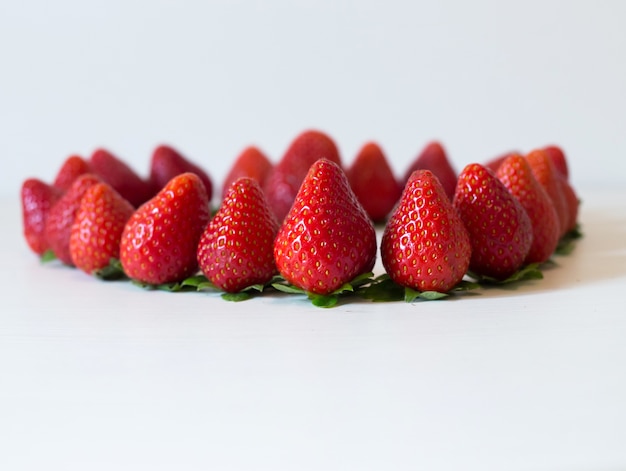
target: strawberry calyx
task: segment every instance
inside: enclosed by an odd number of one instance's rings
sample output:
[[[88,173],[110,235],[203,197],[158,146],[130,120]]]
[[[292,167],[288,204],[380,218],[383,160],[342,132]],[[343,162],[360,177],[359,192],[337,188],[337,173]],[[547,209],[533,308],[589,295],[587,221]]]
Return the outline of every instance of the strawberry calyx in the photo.
[[[555,250],[555,254],[563,256],[571,254],[575,247],[578,240],[583,237],[583,234],[580,227],[578,223],[575,227],[564,234],[559,241]]]
[[[52,249],[48,249],[41,254],[39,258],[41,263],[44,264],[51,262],[57,259],[56,255]]]
[[[476,274],[472,272],[468,272],[468,277],[476,281],[477,285],[505,285],[522,281],[543,279],[543,274],[541,270],[541,264],[537,263],[531,263],[524,266],[504,280],[500,280],[487,276]]]
[[[254,284],[244,288],[238,292],[232,293],[223,291],[209,280],[204,274],[198,274],[181,281],[181,288],[191,287],[197,291],[208,291],[221,292],[221,298],[227,301],[238,302],[247,300],[253,297],[257,293],[261,293],[269,286],[271,282],[265,285],[263,284]]]
[[[124,280],[129,279],[124,271],[121,263],[119,259],[115,258],[111,258],[108,265],[100,269],[94,271],[93,275],[97,278],[104,281]]]
[[[462,280],[448,292],[428,291],[420,291],[407,287],[405,287],[393,281],[389,275],[385,273],[372,280],[370,284],[363,289],[359,294],[366,299],[376,302],[384,302],[403,301],[410,303],[419,300],[430,301],[442,299],[448,297],[454,293],[468,291],[479,288],[480,284],[466,280]]]
[[[330,308],[336,306],[340,298],[356,294],[365,286],[369,285],[373,280],[373,272],[366,272],[356,277],[329,294],[323,295],[304,290],[287,282],[282,276],[275,276],[270,285],[278,291],[289,294],[293,294],[306,295],[314,306],[324,308]]]

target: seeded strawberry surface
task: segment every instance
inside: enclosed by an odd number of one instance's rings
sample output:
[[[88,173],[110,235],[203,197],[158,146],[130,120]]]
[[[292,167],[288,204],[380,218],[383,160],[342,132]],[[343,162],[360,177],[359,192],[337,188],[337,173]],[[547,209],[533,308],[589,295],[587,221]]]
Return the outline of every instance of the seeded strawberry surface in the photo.
[[[381,255],[383,264],[391,279],[400,285],[420,291],[430,291],[447,292],[460,282],[467,271],[470,261],[471,247],[467,231],[438,179],[428,170],[416,170],[409,178],[398,205],[385,226],[381,244]]]
[[[122,232],[127,221],[134,211],[133,206],[106,183],[99,183],[89,188],[83,197],[71,230],[70,241],[70,255],[75,266],[85,272],[90,274],[107,266],[112,258],[119,259],[119,248]]]
[[[120,260],[126,274],[131,278],[144,283],[154,285],[180,281],[194,274],[198,268],[196,254],[198,242],[210,216],[208,197],[203,184],[197,175],[190,173],[185,173],[173,178],[158,194],[135,211],[124,228],[120,248]]]
[[[530,249],[533,235],[531,222],[525,210],[518,201],[492,172],[476,162],[465,167],[459,176],[456,192],[453,202],[469,234],[472,251],[469,269],[476,274],[503,280],[514,274],[522,265]]]
[[[292,284],[308,292],[324,295],[331,293],[360,274],[371,271],[374,265],[376,256],[376,236],[374,227],[370,219],[350,188],[346,176],[338,165],[323,158],[312,165],[304,180],[291,209],[280,229],[274,245],[274,256],[280,273]]]
[[[47,251],[50,247],[45,235],[45,227],[48,214],[51,208],[62,195],[61,190],[33,177],[23,182],[20,193],[22,206],[23,232],[27,243],[33,252],[40,255]]]
[[[232,183],[220,208],[208,225],[203,233],[198,246],[198,261],[201,270],[211,282],[225,291],[235,293],[253,285],[268,283],[277,272],[273,254],[274,239],[278,230],[278,225],[257,180],[243,176]]]

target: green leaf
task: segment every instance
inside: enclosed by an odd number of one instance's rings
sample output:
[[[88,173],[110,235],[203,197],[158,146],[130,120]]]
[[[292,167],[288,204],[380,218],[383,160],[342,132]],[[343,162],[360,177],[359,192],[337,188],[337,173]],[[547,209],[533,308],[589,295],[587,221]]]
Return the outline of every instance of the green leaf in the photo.
[[[339,297],[337,294],[326,295],[322,295],[311,293],[309,293],[308,296],[314,306],[324,308],[329,308],[333,307],[337,304]]]
[[[277,290],[285,293],[292,294],[306,294],[306,292],[300,288],[290,284],[278,283],[272,283],[271,286]]]
[[[226,292],[221,295],[222,299],[233,302],[239,302],[247,300],[251,298],[252,296],[250,292],[248,291],[239,291],[241,292],[234,293],[230,293]]]
[[[358,291],[359,295],[374,302],[381,302],[402,301],[405,297],[405,291],[403,287],[393,282],[387,274],[383,274],[373,280],[370,285],[369,285]]]
[[[44,252],[40,257],[40,262],[45,264],[50,262],[56,260],[57,258],[53,250],[49,249]]]
[[[480,275],[470,272],[467,273],[471,278],[477,280],[478,285],[504,285],[522,281],[543,279],[543,274],[538,263],[532,263],[523,267],[504,280],[500,280],[487,276]]]
[[[115,258],[111,258],[109,265],[101,269],[94,271],[93,274],[96,278],[106,281],[120,280],[128,278],[125,273],[122,266],[120,260]]]
[[[449,296],[449,294],[435,291],[425,291],[419,293],[419,297],[420,299],[429,300],[436,300],[444,298]]]
[[[353,290],[355,290],[360,287],[368,284],[372,282],[373,280],[374,273],[372,272],[367,272],[360,275],[359,275],[352,280],[348,283],[352,286]]]
[[[458,292],[468,291],[477,289],[481,287],[480,283],[472,282],[467,280],[463,280],[457,284],[451,291]]]
[[[198,289],[201,286],[208,284],[212,285],[204,275],[198,274],[187,278],[181,282],[181,286],[185,286],[194,287]]]

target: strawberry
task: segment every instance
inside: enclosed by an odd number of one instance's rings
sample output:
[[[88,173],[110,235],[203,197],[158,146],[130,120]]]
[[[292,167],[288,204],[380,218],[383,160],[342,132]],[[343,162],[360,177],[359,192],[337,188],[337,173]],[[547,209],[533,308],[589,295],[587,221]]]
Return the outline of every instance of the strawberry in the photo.
[[[71,185],[77,177],[86,173],[91,173],[93,172],[89,163],[79,155],[72,155],[64,161],[53,182],[53,186],[65,192]]]
[[[256,179],[248,177],[241,177],[232,183],[220,208],[204,231],[199,242],[197,256],[200,269],[212,283],[227,292],[235,293],[253,285],[268,283],[277,272],[273,256],[274,239],[278,230],[278,224]]]
[[[203,183],[197,174],[187,172],[174,177],[161,191],[135,211],[126,224],[123,231],[120,246],[120,259],[124,272],[131,278],[144,284],[157,285],[180,281],[195,273],[198,269],[196,254],[198,243],[210,216],[208,196]]]
[[[558,175],[557,182],[565,199],[567,215],[567,222],[565,228],[565,233],[566,233],[576,228],[577,224],[579,205],[580,204],[578,196],[570,183],[563,175]]]
[[[453,199],[456,187],[457,175],[451,164],[441,142],[433,141],[426,145],[425,147],[412,163],[406,171],[403,181],[406,184],[415,170],[422,169],[430,170],[438,179],[443,187],[446,194],[451,201]]]
[[[508,190],[492,171],[477,163],[466,166],[460,173],[453,202],[468,232],[472,249],[470,264],[470,268],[476,275],[486,276],[500,280],[505,280],[515,273],[522,265],[530,249],[533,237],[531,221],[522,205]]]
[[[550,145],[543,148],[543,151],[547,153],[553,164],[556,170],[567,180],[569,179],[569,171],[567,161],[565,155],[563,151],[559,146],[554,145]]]
[[[45,231],[45,236],[50,246],[57,258],[67,265],[74,265],[70,253],[70,238],[72,227],[77,213],[79,209],[82,198],[88,189],[101,181],[96,175],[89,173],[78,176],[70,187],[56,203],[51,207],[46,220]]]
[[[558,183],[559,174],[555,168],[553,163],[547,152],[539,149],[530,152],[526,157],[536,179],[546,191],[552,202],[556,210],[559,222],[559,233],[562,237],[567,231],[569,214],[566,201],[561,188]]]
[[[278,221],[281,222],[289,211],[302,182],[310,168],[317,160],[324,158],[341,166],[339,153],[335,143],[329,136],[319,131],[311,130],[304,132],[295,138],[280,161],[270,172],[263,188],[273,211]]]
[[[223,182],[222,189],[222,199],[225,199],[226,195],[230,189],[231,184],[241,177],[249,177],[254,179],[263,187],[266,178],[272,168],[272,164],[265,154],[261,150],[254,146],[249,146],[242,151],[233,164]]]
[[[135,207],[139,206],[153,196],[152,186],[147,181],[143,179],[129,166],[123,161],[105,149],[97,149],[92,155],[89,162],[94,172],[105,182],[115,189],[120,195]]]
[[[468,233],[459,215],[453,206],[438,178],[430,170],[416,170],[410,177],[404,189],[399,202],[386,224],[381,243],[381,256],[383,265],[389,277],[399,285],[420,291],[435,291],[444,293],[449,291],[460,282],[467,271],[470,262],[471,248]]]
[[[71,229],[69,245],[70,253],[73,264],[78,268],[89,274],[108,266],[112,258],[119,258],[119,247],[122,232],[125,224],[134,211],[134,207],[109,185],[103,182],[93,185],[87,189],[82,199]]]
[[[547,261],[554,251],[559,241],[559,219],[553,204],[545,190],[536,179],[528,162],[525,158],[519,155],[513,155],[506,159],[498,169],[497,176],[508,189],[519,201],[529,216],[533,232],[533,242],[524,263],[541,263]]]
[[[346,172],[350,185],[360,203],[374,222],[383,221],[392,209],[399,198],[402,190],[380,146],[373,142],[369,142],[362,147],[352,165]]]
[[[213,192],[213,185],[210,176],[199,166],[189,160],[172,147],[165,145],[160,145],[154,151],[151,159],[150,176],[150,180],[154,188],[158,191],[162,189],[171,179],[180,174],[189,172],[197,175],[203,183],[209,201],[211,200]]]
[[[510,151],[493,158],[485,163],[484,162],[484,167],[489,168],[492,172],[496,173],[499,167],[509,156],[514,155],[518,155],[519,153],[514,151]]]
[[[24,181],[21,188],[21,199],[23,222],[23,230],[24,236],[28,245],[33,252],[39,255],[43,255],[50,247],[45,236],[45,225],[48,214],[51,208],[62,195],[62,191],[54,186],[52,186],[36,178],[31,178]]]
[[[280,228],[274,244],[274,257],[279,271],[287,281],[306,292],[321,295],[329,295],[359,275],[369,272],[373,268],[376,257],[376,233],[372,222],[350,188],[346,175],[337,163],[326,159],[320,159],[312,165],[307,173],[297,194],[293,205]]]

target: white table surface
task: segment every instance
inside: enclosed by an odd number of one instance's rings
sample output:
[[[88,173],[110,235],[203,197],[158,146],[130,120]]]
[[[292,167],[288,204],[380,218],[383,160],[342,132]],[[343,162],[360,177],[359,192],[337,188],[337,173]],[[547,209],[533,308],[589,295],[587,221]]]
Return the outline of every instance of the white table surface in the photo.
[[[212,294],[148,292],[127,283],[105,283],[56,264],[41,266],[22,240],[18,199],[3,198],[0,206],[4,222],[0,237],[2,303],[0,317],[0,470],[417,470],[626,470],[626,255],[626,191],[584,192],[581,219],[585,235],[571,256],[556,258],[558,266],[545,272],[545,279],[514,288],[481,290],[479,294],[447,301],[385,304],[350,303],[325,311],[297,298],[272,297],[231,304]]]

